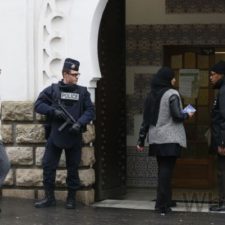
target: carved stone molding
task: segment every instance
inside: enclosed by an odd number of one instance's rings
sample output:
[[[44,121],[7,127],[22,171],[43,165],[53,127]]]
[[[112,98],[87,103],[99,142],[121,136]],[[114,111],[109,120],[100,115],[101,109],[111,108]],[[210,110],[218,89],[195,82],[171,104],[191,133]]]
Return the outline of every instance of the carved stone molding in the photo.
[[[98,33],[102,15],[108,0],[43,0],[40,2],[36,3],[36,14],[38,15],[36,19],[38,26],[36,30],[38,34],[37,37],[37,57],[34,59],[37,60],[37,69],[35,93],[36,95],[45,87],[61,78],[62,63],[67,56],[79,60],[81,64],[80,71],[82,75],[79,79],[79,84],[88,87],[91,93],[92,101],[94,101],[96,83],[101,77],[98,58]]]
[[[62,1],[56,0],[44,0],[41,7],[41,11],[38,30],[39,35],[38,38],[39,45],[38,46],[38,55],[39,61],[38,59],[39,77],[40,81],[39,84],[43,86],[47,86],[48,84],[58,80],[58,78],[61,74],[60,75],[61,67],[60,69],[62,59],[64,59],[65,55],[66,48],[65,44],[66,40],[66,34],[65,30],[66,24],[66,16],[69,10],[67,6],[68,3],[71,3],[71,0],[66,0]]]

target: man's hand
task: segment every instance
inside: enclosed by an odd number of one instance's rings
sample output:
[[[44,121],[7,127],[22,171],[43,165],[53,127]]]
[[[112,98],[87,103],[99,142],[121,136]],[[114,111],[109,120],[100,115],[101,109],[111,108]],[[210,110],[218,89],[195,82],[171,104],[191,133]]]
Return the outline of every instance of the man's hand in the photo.
[[[74,123],[70,129],[69,131],[72,133],[76,134],[76,135],[80,133],[81,131],[81,125],[78,123]]]
[[[218,148],[218,154],[222,156],[225,156],[225,148],[220,146]]]

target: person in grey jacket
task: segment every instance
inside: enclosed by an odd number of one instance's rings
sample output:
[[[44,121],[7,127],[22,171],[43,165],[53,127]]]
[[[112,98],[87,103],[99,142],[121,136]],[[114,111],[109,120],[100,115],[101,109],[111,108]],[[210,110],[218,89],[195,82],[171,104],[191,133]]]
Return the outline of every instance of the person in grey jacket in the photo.
[[[6,175],[7,175],[10,168],[10,163],[7,155],[3,144],[1,138],[0,141],[0,188],[1,188],[5,179]],[[0,211],[1,213],[1,208]]]
[[[158,176],[157,195],[155,207],[155,211],[164,214],[170,212],[172,206],[175,206],[175,202],[172,201],[171,181],[173,170],[178,156],[180,156],[182,147],[186,147],[186,136],[183,124],[184,120],[193,116],[194,113],[182,113],[182,104],[180,96],[177,90],[173,89],[176,81],[173,70],[168,67],[162,67],[153,77],[151,84],[151,90],[145,101],[143,117],[143,121],[140,128],[137,146],[137,151],[144,151],[144,142],[148,133],[149,153],[150,156],[156,156],[158,167]]]
[[[212,66],[209,70],[209,77],[212,85],[214,89],[219,89],[218,93],[214,101],[212,112],[211,129],[211,148],[217,155],[217,168],[218,166],[217,172],[218,192],[219,196],[218,200],[218,204],[210,205],[209,210],[212,211],[225,211],[225,81],[224,77],[225,73],[225,61],[221,61]]]

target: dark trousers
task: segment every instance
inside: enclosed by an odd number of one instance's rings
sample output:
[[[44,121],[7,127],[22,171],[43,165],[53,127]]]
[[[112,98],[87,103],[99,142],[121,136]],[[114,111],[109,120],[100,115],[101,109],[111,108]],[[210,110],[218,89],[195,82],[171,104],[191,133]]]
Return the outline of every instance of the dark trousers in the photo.
[[[225,156],[218,155],[217,157],[218,161],[218,167],[217,174],[218,184],[219,200],[221,201],[225,201]]]
[[[54,145],[51,139],[49,137],[46,147],[42,162],[43,168],[43,180],[44,188],[48,190],[53,190],[55,186],[56,171],[61,155],[63,149],[60,148]],[[80,184],[78,172],[78,168],[80,163],[81,155],[81,140],[78,139],[76,144],[72,148],[64,149],[65,151],[66,163],[67,173],[67,177],[66,182],[69,189],[77,190],[79,188]]]
[[[168,208],[171,202],[172,194],[171,183],[173,171],[176,161],[177,157],[173,156],[157,156],[158,172],[158,177],[157,196],[155,208],[163,209],[164,208]]]

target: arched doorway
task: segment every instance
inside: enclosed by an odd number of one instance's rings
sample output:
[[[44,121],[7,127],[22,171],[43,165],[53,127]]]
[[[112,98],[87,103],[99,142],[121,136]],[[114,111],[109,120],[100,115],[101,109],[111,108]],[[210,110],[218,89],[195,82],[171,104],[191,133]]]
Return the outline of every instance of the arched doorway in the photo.
[[[126,109],[125,66],[125,0],[109,0],[106,6],[102,19],[99,32],[99,37],[98,48],[100,67],[102,78],[97,82],[96,97],[96,139],[95,143],[96,155],[96,163],[95,167],[96,171],[96,200],[99,200],[107,198],[116,198],[125,193],[126,181]]]
[[[124,18],[124,2],[118,1],[109,1],[103,16],[99,36],[99,56],[101,71],[103,78],[98,83],[96,94],[96,104],[97,112],[96,129],[97,133],[96,148],[96,154],[97,158],[96,169],[97,180],[96,185],[97,200],[108,198],[118,198],[125,190],[127,181],[129,181],[129,165],[132,165],[132,176],[134,173],[134,185],[139,184],[135,187],[155,187],[157,183],[157,168],[153,161],[147,160],[146,155],[140,156],[134,155],[137,136],[137,130],[140,123],[141,111],[135,114],[132,119],[134,131],[129,137],[132,141],[127,140],[127,152],[126,149],[125,112],[125,46],[124,33],[125,29]],[[144,4],[137,5],[138,10],[131,12],[130,19],[126,25],[127,44],[126,49],[128,54],[126,59],[127,77],[130,70],[129,79],[133,79],[132,82],[133,88],[126,100],[132,99],[131,107],[127,107],[127,115],[132,107],[141,108],[141,101],[146,93],[144,86],[149,84],[148,82],[151,75],[155,73],[161,65],[169,65],[163,56],[166,52],[165,46],[176,46],[181,45],[196,46],[200,44],[211,48],[216,43],[222,43],[223,39],[220,36],[215,42],[215,35],[209,36],[204,34],[214,34],[213,29],[220,30],[222,25],[218,25],[204,24],[206,21],[201,21],[202,24],[180,24],[181,18],[185,23],[185,17],[177,16],[176,20],[169,24],[167,20],[170,16],[163,11],[164,7],[160,7],[158,18],[156,18],[150,13],[147,22],[145,17],[141,20],[141,12],[145,12],[145,9],[150,9],[153,4],[146,0]],[[211,173],[214,170],[210,167],[204,171],[205,175],[205,181],[208,186],[213,185]],[[132,155],[132,161],[129,161],[129,147],[131,147]],[[194,28],[196,29],[194,35],[190,32],[185,32]],[[191,182],[188,188],[197,188]],[[208,68],[213,62],[210,62],[204,69]],[[134,19],[135,14],[138,18],[136,23]],[[206,86],[201,91],[205,93]],[[195,23],[199,20],[196,16]],[[127,159],[127,172],[126,169],[126,157]],[[159,15],[163,15],[163,21]],[[159,20],[159,24],[153,22]],[[197,57],[205,58],[205,55]],[[192,172],[193,176],[198,173]],[[207,22],[211,21],[207,17]],[[152,171],[148,174],[146,171]]]

